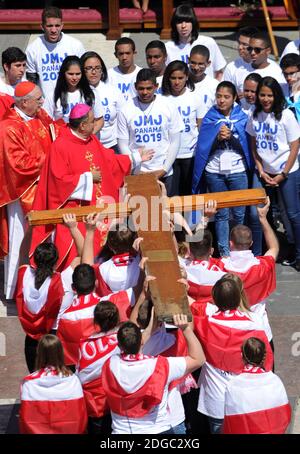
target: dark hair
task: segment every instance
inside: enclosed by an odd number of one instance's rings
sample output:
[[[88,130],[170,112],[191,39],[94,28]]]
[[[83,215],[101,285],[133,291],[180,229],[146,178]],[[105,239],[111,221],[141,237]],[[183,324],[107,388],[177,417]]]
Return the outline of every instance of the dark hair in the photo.
[[[264,363],[266,356],[266,347],[265,343],[261,340],[255,337],[251,337],[244,341],[242,348],[242,353],[243,359],[246,364],[250,364],[255,366],[262,367]]]
[[[253,39],[260,40],[264,42],[265,47],[271,47],[271,42],[269,37],[267,33],[258,31],[260,32],[258,32],[254,33],[251,37],[251,39]]]
[[[248,81],[253,81],[257,83],[258,84],[262,78],[262,76],[260,74],[256,73],[251,73],[249,74],[248,74],[244,81],[244,82],[250,80]]]
[[[133,53],[136,49],[135,42],[130,38],[126,37],[122,37],[118,39],[115,44],[115,53],[117,53],[117,49],[119,45],[131,45]]]
[[[227,88],[231,93],[234,99],[236,97],[235,102],[238,102],[238,97],[237,90],[235,86],[232,82],[227,81],[223,81],[219,83],[216,89],[216,94],[220,89],[225,88]]]
[[[202,45],[197,45],[193,47],[190,52],[190,57],[195,54],[201,55],[204,56],[209,62],[210,56],[210,52],[208,48],[206,46]]]
[[[72,283],[74,288],[78,295],[87,295],[93,292],[95,287],[96,277],[95,272],[93,267],[87,264],[79,264],[74,270],[72,277]]]
[[[141,329],[145,329],[149,324],[151,317],[153,303],[151,299],[146,299],[141,305],[139,308],[137,319],[138,324]]]
[[[170,78],[173,72],[178,71],[180,71],[184,73],[188,78],[186,84],[186,85],[190,90],[194,91],[195,87],[193,80],[192,80],[190,72],[188,66],[185,62],[179,60],[175,60],[168,64],[165,70],[162,82],[161,90],[163,95],[168,96],[173,94],[171,85]]]
[[[82,117],[73,119],[69,118],[69,126],[73,129],[78,129],[80,125],[83,121],[87,120],[89,115],[89,112],[85,114]]]
[[[50,334],[46,334],[40,339],[37,347],[36,366],[36,371],[49,366],[55,367],[56,370],[64,376],[69,376],[73,373],[65,366],[64,361],[64,354],[62,345],[60,340],[57,336]]]
[[[45,24],[47,19],[50,18],[57,18],[62,20],[62,12],[60,8],[54,6],[51,6],[44,8],[42,12],[42,24]]]
[[[155,72],[149,68],[143,68],[137,73],[135,85],[136,85],[140,82],[148,81],[148,80],[152,82],[153,84],[157,84],[157,81]]]
[[[235,247],[238,251],[241,251],[250,249],[252,242],[252,232],[250,228],[244,225],[240,224],[235,226],[231,229],[230,235],[230,239],[233,243]]]
[[[188,22],[192,23],[191,44],[198,38],[199,30],[199,26],[197,18],[194,9],[189,5],[182,4],[177,7],[174,12],[171,19],[171,39],[178,45],[180,42],[180,38],[176,27],[177,23]]]
[[[237,32],[237,38],[238,40],[240,36],[252,37],[254,34],[259,33],[259,31],[257,27],[249,26],[244,26],[246,27],[241,27]]]
[[[150,42],[149,42],[146,47],[145,50],[146,53],[149,49],[153,49],[156,48],[160,49],[165,56],[167,56],[167,52],[166,48],[165,43],[159,40],[154,40]]]
[[[120,254],[131,251],[133,243],[136,238],[136,232],[130,230],[128,226],[124,223],[117,223],[112,230],[109,230],[107,237],[107,243],[109,247],[113,252],[115,254]]]
[[[262,78],[258,85],[256,95],[257,93],[255,104],[255,109],[253,115],[255,117],[257,117],[258,113],[263,110],[262,106],[259,100],[259,94],[262,87],[267,87],[272,91],[274,99],[272,110],[276,119],[276,120],[280,121],[282,116],[282,112],[286,106],[286,101],[280,85],[274,78],[268,76],[263,78]]]
[[[204,230],[202,241],[196,241],[198,242],[192,241],[189,243],[191,252],[195,258],[196,259],[201,259],[205,257],[209,254],[211,247],[212,249],[213,238],[211,232],[207,229]]]
[[[236,309],[239,307],[241,299],[241,293],[238,284],[232,278],[226,275],[219,280],[215,283],[212,289],[212,295],[214,302],[220,311],[224,312],[228,310]]]
[[[52,243],[42,243],[37,246],[34,252],[33,259],[34,257],[34,262],[36,266],[35,275],[35,288],[39,289],[47,278],[52,276],[54,272],[54,267],[58,259],[58,252],[56,246]]]
[[[65,74],[69,69],[73,65],[78,65],[81,71],[81,79],[79,80],[77,88],[80,90],[81,95],[84,99],[86,104],[92,107],[95,99],[95,96],[92,90],[86,77],[82,66],[79,57],[74,55],[70,56],[67,56],[62,63],[58,76],[58,77],[54,92],[54,100],[55,106],[59,98],[63,109],[66,109],[68,104],[67,102],[68,96],[68,87],[66,79]]]
[[[300,71],[300,55],[293,53],[289,53],[285,55],[284,55],[281,60],[280,62],[280,66],[282,70],[292,66],[297,66],[297,67]]]
[[[119,312],[117,306],[110,301],[100,301],[96,306],[94,312],[94,324],[99,326],[102,332],[106,332],[116,327],[119,323]]]
[[[129,321],[122,324],[118,331],[117,337],[120,350],[126,354],[137,354],[139,351],[141,346],[142,334],[140,328],[134,323]]]
[[[7,49],[2,52],[2,64],[3,68],[5,63],[6,64],[10,66],[12,63],[19,62],[23,62],[27,60],[26,54],[20,49],[17,47],[8,47]]]
[[[84,65],[87,59],[91,58],[95,58],[99,60],[101,64],[102,70],[101,80],[102,82],[106,82],[108,78],[108,75],[106,66],[103,60],[100,55],[96,52],[92,51],[87,51],[89,52],[85,52],[80,58],[80,61],[83,69],[84,69]]]

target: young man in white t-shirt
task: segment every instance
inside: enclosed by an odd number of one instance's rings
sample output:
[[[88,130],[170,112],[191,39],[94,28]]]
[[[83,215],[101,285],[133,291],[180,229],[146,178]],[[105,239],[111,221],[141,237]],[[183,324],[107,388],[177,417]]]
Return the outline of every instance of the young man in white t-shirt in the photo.
[[[239,29],[237,36],[237,41],[239,57],[233,61],[230,62],[226,67],[223,76],[223,80],[233,82],[231,83],[235,84],[235,74],[238,69],[240,69],[240,71],[245,70],[248,75],[249,66],[251,61],[251,55],[247,52],[247,48],[249,45],[251,36],[259,31],[256,27],[243,27]],[[243,93],[240,91],[239,95]]]
[[[102,370],[102,383],[112,415],[112,434],[154,434],[165,433],[174,434],[169,418],[167,406],[168,402],[168,388],[170,383],[199,368],[206,361],[201,345],[187,322],[187,315],[174,315],[174,323],[182,331],[186,341],[188,350],[188,355],[184,357],[154,357],[143,355],[142,348],[151,335],[153,321],[153,317],[148,326],[141,335],[140,329],[135,323],[129,322],[124,323],[119,329],[117,337],[121,354],[110,358],[105,364]]]
[[[201,45],[197,45],[192,48],[189,58],[189,69],[193,77],[197,97],[200,96],[202,101],[204,114],[215,104],[216,89],[219,82],[215,79],[206,73],[206,69],[211,65],[209,49],[205,46]]]
[[[147,65],[155,74],[158,85],[157,93],[161,95],[161,88],[163,76],[166,68],[167,53],[165,45],[162,41],[155,40],[148,43],[145,49]]]
[[[299,124],[300,122],[300,55],[293,53],[289,53],[282,57],[280,64],[281,69],[289,87],[289,91],[286,97],[287,104],[289,109],[293,112]]]
[[[147,162],[143,162],[135,173],[143,173],[154,172],[158,178],[162,178],[162,180],[166,186],[168,195],[171,195],[172,177],[173,170],[172,166],[179,150],[180,142],[180,134],[184,129],[184,124],[177,109],[171,102],[159,95],[155,94],[158,87],[155,75],[150,69],[141,69],[138,74],[135,86],[138,96],[131,100],[122,108],[118,114],[118,146],[122,154],[132,154],[140,149],[153,150],[153,156],[151,160]]]
[[[249,73],[254,72],[259,74],[263,77],[270,76],[277,80],[285,94],[287,90],[287,85],[279,65],[273,61],[268,59],[271,52],[271,43],[268,35],[262,32],[258,32],[250,37],[249,45],[246,49],[250,56],[250,62],[249,67],[239,68],[235,73],[233,82],[239,92],[242,92],[244,80]]]
[[[42,15],[42,27],[44,34],[29,44],[26,50],[27,60],[27,69],[26,71],[27,79],[39,85],[43,92],[44,96],[49,95],[50,92],[54,92],[59,71],[62,63],[66,56],[73,55],[80,57],[85,51],[84,47],[80,41],[62,32],[63,25],[62,11],[56,7],[48,7],[43,10]]]
[[[10,47],[2,52],[2,66],[5,73],[0,75],[0,92],[5,93],[11,96],[14,96],[14,91],[17,84],[23,80],[25,74],[26,62],[26,54],[20,49],[16,47]]]
[[[126,101],[131,98],[135,97],[136,95],[135,87],[134,86],[137,74],[141,68],[134,63],[134,58],[136,54],[136,47],[134,42],[131,38],[123,37],[116,41],[115,47],[115,51],[114,56],[118,59],[119,65],[109,69],[108,72],[108,83],[113,86],[120,91],[123,95]]]

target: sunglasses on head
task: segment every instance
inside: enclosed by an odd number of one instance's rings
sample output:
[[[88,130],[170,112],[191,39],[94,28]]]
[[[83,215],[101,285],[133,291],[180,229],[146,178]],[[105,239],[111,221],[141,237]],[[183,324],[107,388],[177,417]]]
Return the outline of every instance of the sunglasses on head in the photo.
[[[253,51],[257,54],[261,53],[263,50],[267,49],[267,46],[266,48],[254,47],[249,46],[248,45],[247,50],[250,54]]]

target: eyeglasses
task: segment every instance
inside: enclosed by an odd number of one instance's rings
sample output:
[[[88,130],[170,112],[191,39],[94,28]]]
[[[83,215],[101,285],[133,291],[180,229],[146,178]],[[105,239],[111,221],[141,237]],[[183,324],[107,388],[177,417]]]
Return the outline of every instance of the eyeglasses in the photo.
[[[100,66],[91,67],[93,66],[88,66],[83,69],[87,72],[102,72],[102,67]]]
[[[254,47],[249,46],[248,45],[247,50],[250,54],[253,51],[257,54],[261,53],[263,50],[267,49],[267,46],[266,48]]]

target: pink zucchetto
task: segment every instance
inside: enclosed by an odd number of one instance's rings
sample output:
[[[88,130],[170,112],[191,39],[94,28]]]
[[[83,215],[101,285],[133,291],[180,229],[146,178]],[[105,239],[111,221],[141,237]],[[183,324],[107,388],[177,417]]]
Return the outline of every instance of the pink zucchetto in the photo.
[[[37,86],[33,83],[29,81],[25,81],[18,83],[15,89],[14,95],[16,96],[14,97],[21,97],[19,98],[26,96],[33,91],[36,87]]]
[[[77,119],[81,118],[87,114],[91,109],[91,107],[85,104],[81,103],[78,104],[72,108],[69,117],[71,119]]]

